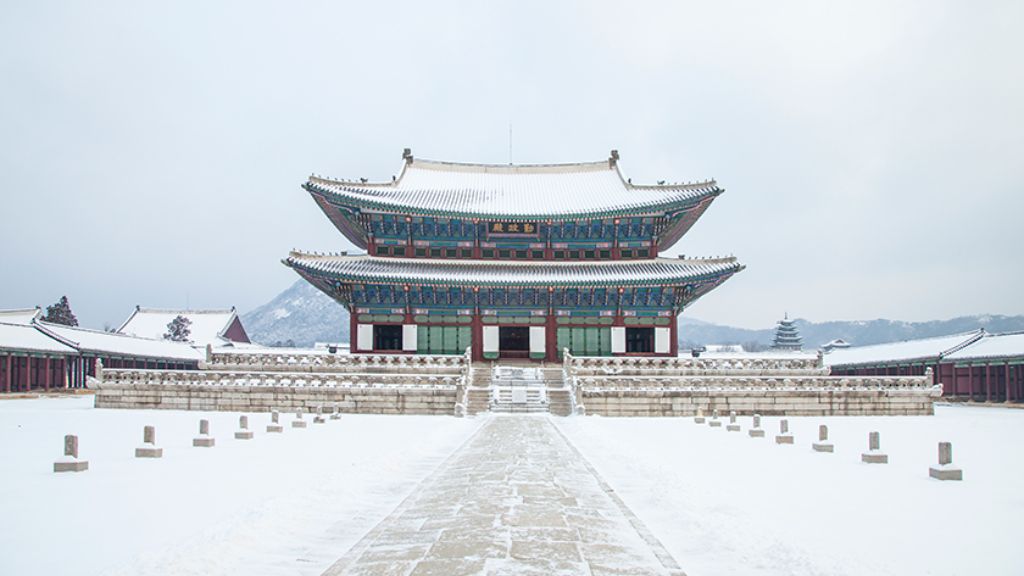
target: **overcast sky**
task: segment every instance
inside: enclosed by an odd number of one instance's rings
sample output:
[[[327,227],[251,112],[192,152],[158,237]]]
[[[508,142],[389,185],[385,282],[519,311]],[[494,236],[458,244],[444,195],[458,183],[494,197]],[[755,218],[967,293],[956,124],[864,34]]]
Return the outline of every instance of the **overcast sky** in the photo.
[[[466,162],[508,162],[511,123],[513,163],[544,163],[601,160],[616,147],[624,174],[636,183],[716,178],[726,191],[669,254],[738,256],[748,268],[684,312],[696,318],[747,327],[768,326],[784,313],[813,320],[887,318],[922,321],[978,313],[1023,314],[1024,132],[1024,2],[616,2],[277,2],[9,2],[0,23],[0,182],[2,196],[0,308],[48,305],[66,293],[84,326],[118,325],[135,306],[255,308],[297,279],[279,260],[293,247],[324,252],[351,248],[299,186],[310,173],[346,178],[388,179],[400,170],[402,148],[411,147],[417,157]]]

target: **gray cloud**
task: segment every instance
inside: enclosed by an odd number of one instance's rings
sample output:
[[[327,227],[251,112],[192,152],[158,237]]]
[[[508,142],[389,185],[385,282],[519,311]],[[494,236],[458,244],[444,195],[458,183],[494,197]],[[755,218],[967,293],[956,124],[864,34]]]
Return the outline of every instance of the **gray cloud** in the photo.
[[[767,325],[785,311],[811,319],[888,317],[915,320],[983,312],[1024,314],[1017,289],[1022,279],[1017,246],[1024,203],[1024,69],[1019,64],[1024,6],[1014,2],[864,2],[566,3],[562,2],[343,4],[324,2],[184,2],[160,6],[131,2],[35,3],[8,6],[0,31],[0,183],[5,211],[0,243],[6,282],[0,283],[1,306],[47,305],[66,292],[85,324],[118,323],[134,305],[255,307],[295,279],[278,261],[293,246],[316,250],[345,249],[345,242],[298,186],[309,173],[385,180],[398,171],[403,146],[426,158],[489,162],[508,162],[508,125],[512,124],[514,162],[598,160],[617,147],[633,181],[717,179],[728,191],[672,251],[695,255],[737,254],[749,268],[686,312],[701,318],[747,326]]]

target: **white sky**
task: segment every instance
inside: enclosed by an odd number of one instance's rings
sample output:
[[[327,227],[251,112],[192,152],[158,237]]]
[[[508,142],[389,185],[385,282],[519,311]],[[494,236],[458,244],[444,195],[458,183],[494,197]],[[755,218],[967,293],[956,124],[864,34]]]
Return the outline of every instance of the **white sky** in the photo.
[[[637,183],[716,178],[727,191],[672,251],[707,256],[733,253],[749,268],[687,310],[686,315],[741,326],[768,326],[784,313],[814,320],[889,318],[920,321],[976,313],[1024,314],[1020,248],[1024,218],[1024,2],[845,2],[443,2],[375,3],[299,2],[9,2],[0,21],[0,189],[2,197],[0,308],[50,304],[66,293],[84,325],[120,324],[135,305],[254,308],[297,278],[278,261],[293,247],[325,251],[349,246],[299,186],[309,174],[386,179],[399,171],[403,146],[424,158],[474,162],[508,162],[508,125],[513,124],[513,162],[599,161],[617,147],[625,174]]]

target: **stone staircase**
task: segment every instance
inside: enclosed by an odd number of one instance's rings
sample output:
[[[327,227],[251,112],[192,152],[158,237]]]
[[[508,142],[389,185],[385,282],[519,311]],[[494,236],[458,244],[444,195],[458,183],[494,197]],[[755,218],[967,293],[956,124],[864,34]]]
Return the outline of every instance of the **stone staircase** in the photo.
[[[572,403],[571,392],[564,384],[561,366],[550,366],[527,362],[521,363],[502,363],[499,367],[500,373],[496,375],[494,370],[495,366],[488,363],[480,363],[474,366],[473,375],[468,392],[467,414],[472,415],[490,411],[497,413],[549,413],[559,416],[567,416],[572,414]]]
[[[489,411],[491,393],[490,389],[491,381],[491,370],[489,365],[474,365],[473,376],[467,394],[468,399],[467,404],[467,415],[473,415]]]
[[[497,386],[492,389],[490,411],[497,413],[547,413],[549,409],[547,394],[544,386]]]

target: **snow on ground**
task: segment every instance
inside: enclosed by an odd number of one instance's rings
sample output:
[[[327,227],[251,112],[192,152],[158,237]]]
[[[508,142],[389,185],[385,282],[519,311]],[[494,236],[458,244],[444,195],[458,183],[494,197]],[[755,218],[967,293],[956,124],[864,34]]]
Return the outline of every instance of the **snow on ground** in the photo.
[[[942,575],[965,574],[1007,575],[1024,573],[1024,556],[1019,555],[1020,521],[1024,514],[1024,453],[1016,444],[1024,434],[1024,410],[937,405],[934,417],[871,417],[789,418],[795,445],[775,445],[779,418],[763,418],[766,439],[749,438],[750,418],[741,418],[741,433],[694,423],[692,419],[601,418],[595,417],[559,419],[555,422],[675,557],[689,576],[731,574],[759,576],[792,575]],[[952,441],[954,463],[964,470],[964,482],[941,482],[928,478],[928,466],[937,464],[937,442]],[[866,450],[869,431],[880,431],[882,450],[890,455],[889,465],[861,464],[860,453]],[[835,454],[812,452],[820,423],[828,424]]]
[[[166,411],[100,410],[92,408],[93,397],[0,400],[0,519],[0,574],[320,574],[388,513],[481,425],[479,420],[437,417],[345,415],[341,420],[315,426],[307,414],[308,429],[291,429],[292,415],[282,414],[284,434],[265,434],[270,414],[249,415],[254,440],[234,440],[239,414]],[[83,473],[53,474],[52,463],[62,454],[64,433],[78,433],[81,457],[90,461],[90,469]],[[143,425],[156,425],[157,445],[165,449],[160,460],[134,459],[134,448],[141,443]],[[201,418],[209,418],[217,446],[207,450],[190,446]]]

